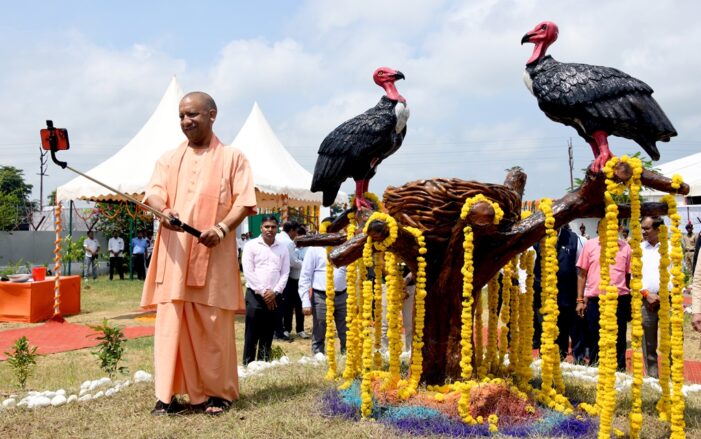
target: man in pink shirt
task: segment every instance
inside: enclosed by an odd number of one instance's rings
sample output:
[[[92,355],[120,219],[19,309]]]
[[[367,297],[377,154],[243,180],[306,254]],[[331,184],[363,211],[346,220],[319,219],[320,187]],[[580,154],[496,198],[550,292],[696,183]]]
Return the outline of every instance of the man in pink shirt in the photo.
[[[598,235],[596,238],[586,241],[577,263],[578,273],[576,313],[585,320],[585,345],[589,352],[589,365],[598,364],[600,321],[599,298],[601,292],[599,288],[600,278],[600,256],[601,248]],[[617,355],[617,370],[622,371],[626,370],[625,356],[627,323],[630,319],[631,311],[630,306],[631,302],[629,285],[630,279],[631,249],[627,242],[618,238],[618,245],[619,249],[616,255],[614,264],[609,267],[611,285],[615,285],[618,290],[617,322],[618,328],[616,347]],[[602,231],[600,222],[599,229],[600,235]]]
[[[243,361],[244,366],[255,360],[262,361],[269,361],[271,356],[271,349],[276,320],[276,310],[282,299],[282,294],[288,279],[290,267],[289,251],[287,245],[276,240],[278,221],[274,215],[267,215],[262,218],[261,235],[247,244],[244,248],[242,256],[242,266],[246,282],[246,310]]]

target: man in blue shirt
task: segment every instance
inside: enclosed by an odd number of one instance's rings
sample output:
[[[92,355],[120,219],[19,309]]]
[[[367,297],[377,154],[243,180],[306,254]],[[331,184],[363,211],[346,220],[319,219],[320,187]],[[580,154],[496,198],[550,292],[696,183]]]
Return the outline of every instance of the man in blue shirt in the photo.
[[[132,268],[137,274],[138,280],[145,280],[145,256],[148,245],[148,240],[145,238],[144,231],[139,230],[136,237],[131,239],[132,257]]]

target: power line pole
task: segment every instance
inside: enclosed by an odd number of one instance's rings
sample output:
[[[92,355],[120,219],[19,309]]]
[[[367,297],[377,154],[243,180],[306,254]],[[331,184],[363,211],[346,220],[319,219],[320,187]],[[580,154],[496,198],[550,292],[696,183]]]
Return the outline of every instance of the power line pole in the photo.
[[[40,177],[40,197],[39,201],[40,207],[40,212],[43,212],[43,202],[44,198],[43,191],[43,180],[44,176],[49,176],[46,174],[47,168],[47,164],[48,160],[46,156],[47,156],[48,152],[39,147],[40,153],[40,173],[38,174]]]
[[[573,151],[572,140],[573,139],[569,138],[568,143],[569,168],[570,178],[570,189],[571,191],[574,189],[573,170],[574,162],[573,155]]]

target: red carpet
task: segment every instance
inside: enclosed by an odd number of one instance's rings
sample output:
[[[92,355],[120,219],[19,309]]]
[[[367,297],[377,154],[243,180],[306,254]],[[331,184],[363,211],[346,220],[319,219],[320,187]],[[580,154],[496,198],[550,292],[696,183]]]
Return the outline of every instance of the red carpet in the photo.
[[[12,329],[0,332],[0,362],[7,358],[5,352],[9,351],[16,340],[23,336],[27,337],[31,345],[38,347],[37,354],[48,354],[62,352],[96,346],[99,342],[96,338],[98,333],[86,326],[66,322],[62,323],[48,321],[41,325],[33,327]],[[155,329],[151,326],[133,326],[122,329],[125,337],[129,339],[153,335]]]

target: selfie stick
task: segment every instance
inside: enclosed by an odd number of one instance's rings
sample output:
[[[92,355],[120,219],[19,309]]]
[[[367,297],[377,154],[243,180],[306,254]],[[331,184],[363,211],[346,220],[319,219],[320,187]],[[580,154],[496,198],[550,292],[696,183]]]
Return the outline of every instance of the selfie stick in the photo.
[[[58,160],[54,153],[58,150],[58,140],[56,135],[49,135],[49,141],[52,161],[63,169],[67,169],[103,187],[132,202],[145,210],[149,211],[158,217],[169,222],[173,226],[180,227],[186,232],[198,238],[201,236],[201,232],[185,223],[181,222],[178,218],[170,217],[140,201],[131,196],[124,193],[100,181],[69,166],[66,162]],[[47,126],[52,134],[54,129],[52,121],[47,121]]]

